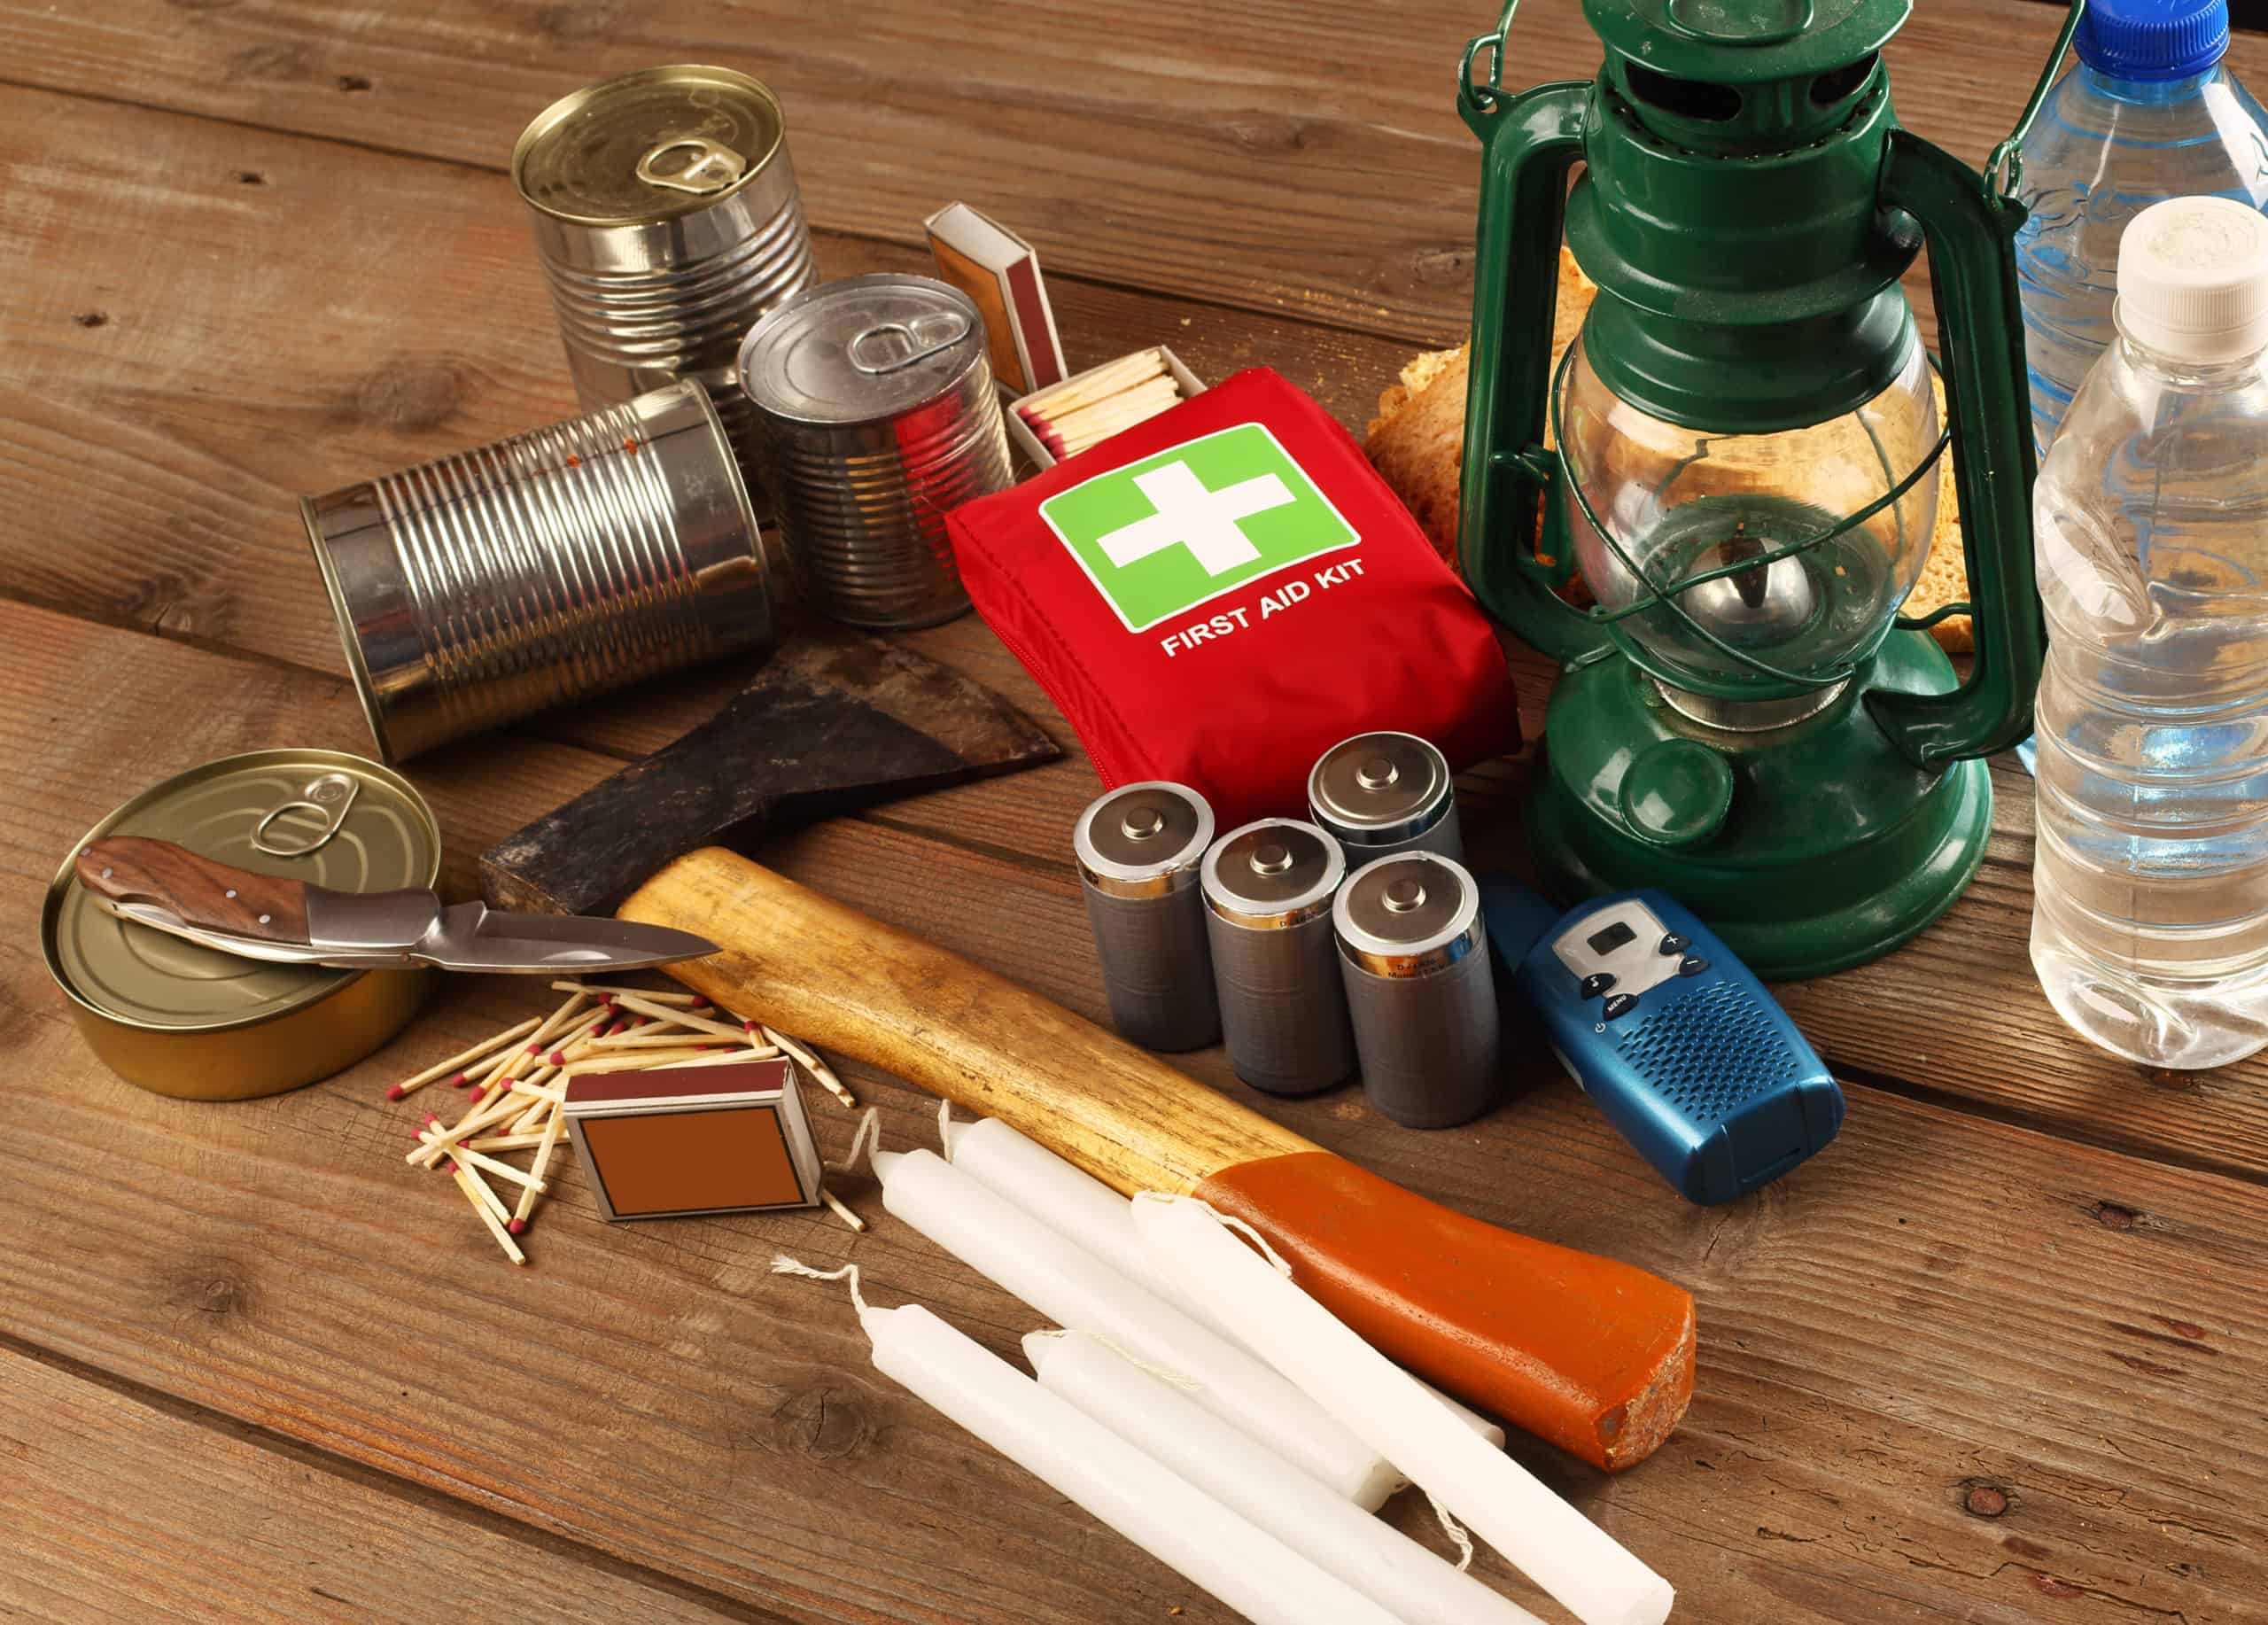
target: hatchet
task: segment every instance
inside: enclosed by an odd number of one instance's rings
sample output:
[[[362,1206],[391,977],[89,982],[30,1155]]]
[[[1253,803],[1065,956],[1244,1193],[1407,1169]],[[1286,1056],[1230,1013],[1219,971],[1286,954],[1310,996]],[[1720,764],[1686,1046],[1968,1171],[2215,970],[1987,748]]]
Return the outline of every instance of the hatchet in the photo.
[[[779,822],[807,820],[1054,759],[1060,750],[1031,719],[990,689],[897,643],[855,634],[821,630],[805,634],[773,656],[753,680],[710,721],[498,843],[480,859],[484,897],[497,908],[588,915],[610,908],[673,857],[714,842],[750,846]]]

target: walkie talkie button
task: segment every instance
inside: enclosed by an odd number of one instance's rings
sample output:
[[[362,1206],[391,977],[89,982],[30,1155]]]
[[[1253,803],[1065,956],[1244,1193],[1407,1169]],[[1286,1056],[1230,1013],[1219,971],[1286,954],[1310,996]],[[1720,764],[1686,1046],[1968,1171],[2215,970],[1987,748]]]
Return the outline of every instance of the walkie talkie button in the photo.
[[[1627,994],[1617,994],[1608,999],[1604,1005],[1602,1014],[1606,1020],[1612,1021],[1634,1009],[1639,1001],[1635,995]]]
[[[1601,972],[1586,976],[1580,985],[1580,995],[1586,999],[1597,997],[1606,992],[1616,984],[1617,979],[1612,974]]]
[[[1689,939],[1672,932],[1662,938],[1658,946],[1658,952],[1664,956],[1684,954],[1690,945]]]
[[[1709,962],[1703,957],[1697,955],[1689,955],[1681,961],[1676,973],[1681,976],[1694,976],[1705,972],[1709,968]]]

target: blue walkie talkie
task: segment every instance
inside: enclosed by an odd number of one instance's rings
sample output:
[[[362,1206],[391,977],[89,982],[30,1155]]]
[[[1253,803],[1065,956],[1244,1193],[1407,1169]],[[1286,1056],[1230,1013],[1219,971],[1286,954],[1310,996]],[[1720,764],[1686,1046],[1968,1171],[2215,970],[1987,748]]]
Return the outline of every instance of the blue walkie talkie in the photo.
[[[1499,968],[1542,1020],[1554,1054],[1617,1129],[1675,1187],[1697,1204],[1722,1202],[1768,1183],[1829,1143],[1844,1119],[1844,1097],[1823,1063],[1759,982],[1686,909],[1656,889],[1608,895],[1565,912],[1506,876],[1490,874],[1479,881],[1486,930]]]

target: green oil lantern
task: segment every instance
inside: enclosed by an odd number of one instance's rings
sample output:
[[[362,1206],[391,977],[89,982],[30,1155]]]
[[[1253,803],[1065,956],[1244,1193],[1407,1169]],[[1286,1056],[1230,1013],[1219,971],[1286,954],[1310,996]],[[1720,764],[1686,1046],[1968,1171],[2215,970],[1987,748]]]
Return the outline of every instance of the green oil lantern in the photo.
[[[1980,865],[1992,822],[1986,756],[2026,736],[2044,647],[2028,516],[2034,468],[2012,240],[2023,219],[2013,137],[1980,174],[1897,125],[1880,50],[1908,16],[1908,0],[1584,0],[1604,56],[1595,80],[1499,89],[1512,11],[1465,50],[1460,112],[1483,144],[1460,544],[1468,580],[1489,610],[1565,668],[1551,699],[1527,830],[1541,880],[1564,898],[1658,885],[1697,912],[1759,974],[1782,979],[1828,973],[1879,956],[1923,928],[1954,901]],[[1977,654],[1967,680],[1901,605],[1926,562],[1946,446],[1953,447],[1972,602]],[[1557,370],[1550,361],[1557,252],[1562,234],[1599,292]],[[1899,278],[1927,245],[1950,424],[1940,429],[1925,352]]]

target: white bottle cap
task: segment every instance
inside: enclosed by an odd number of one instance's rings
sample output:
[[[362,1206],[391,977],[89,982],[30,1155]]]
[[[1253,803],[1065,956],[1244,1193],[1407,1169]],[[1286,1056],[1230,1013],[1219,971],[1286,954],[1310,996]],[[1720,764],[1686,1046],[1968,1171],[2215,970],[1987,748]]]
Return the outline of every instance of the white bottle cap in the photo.
[[[2158,202],[2137,214],[2122,236],[2117,263],[2116,319],[2120,331],[2148,349],[2188,362],[2214,362],[2240,359],[2268,348],[2268,218],[2244,203],[2220,197],[2183,197]]]

